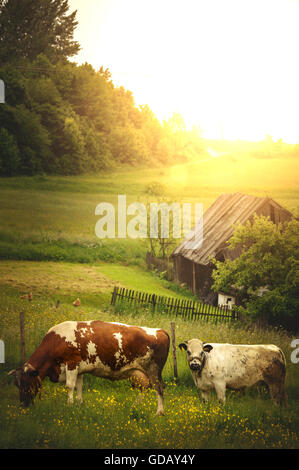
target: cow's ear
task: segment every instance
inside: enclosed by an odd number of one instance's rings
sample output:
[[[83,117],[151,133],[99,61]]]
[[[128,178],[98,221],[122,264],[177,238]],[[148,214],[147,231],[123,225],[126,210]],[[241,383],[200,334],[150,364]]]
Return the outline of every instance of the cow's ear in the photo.
[[[182,350],[185,349],[183,350],[187,350],[187,345],[188,341],[186,341],[184,342],[179,344],[179,348]]]
[[[209,344],[204,344],[203,348],[203,352],[204,351],[209,353],[213,348],[213,346]]]
[[[20,370],[18,369],[19,370],[14,369],[9,372],[8,373],[9,376],[13,376],[14,378],[14,383],[18,388],[20,385]]]

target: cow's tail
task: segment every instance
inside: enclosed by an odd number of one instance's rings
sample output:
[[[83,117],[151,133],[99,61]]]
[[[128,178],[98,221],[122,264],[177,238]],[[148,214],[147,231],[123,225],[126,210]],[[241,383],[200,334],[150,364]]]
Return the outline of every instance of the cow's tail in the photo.
[[[286,382],[286,359],[284,354],[282,350],[280,348],[279,350],[281,358],[281,366],[282,371],[280,385],[280,405],[283,406],[287,407],[287,401]]]
[[[158,373],[159,379],[162,385],[163,389],[165,388],[165,385],[162,379],[162,371],[166,363],[168,357],[170,345],[170,337],[167,331],[163,330],[160,330],[164,337],[161,344],[159,348],[160,352],[158,361],[157,361],[159,365],[159,371]]]
[[[170,346],[170,337],[168,333],[169,332],[167,332],[164,330],[167,336],[168,340],[167,347],[166,357],[165,364],[166,362],[168,357]],[[164,382],[163,381],[162,379],[163,388],[165,388],[166,387]]]

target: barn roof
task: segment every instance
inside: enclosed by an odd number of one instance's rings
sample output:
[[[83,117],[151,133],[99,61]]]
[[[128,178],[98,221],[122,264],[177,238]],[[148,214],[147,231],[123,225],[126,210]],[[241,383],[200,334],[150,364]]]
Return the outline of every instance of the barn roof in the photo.
[[[233,235],[234,229],[234,224],[244,224],[256,212],[261,209],[264,204],[269,203],[277,209],[286,213],[289,217],[292,215],[273,200],[267,197],[263,198],[237,193],[231,194],[224,194],[218,197],[214,203],[205,211],[203,218],[203,243],[201,248],[191,250],[185,247],[187,241],[192,241],[192,237],[188,236],[183,240],[173,252],[172,256],[180,255],[199,264],[208,265],[211,257],[215,257],[218,252],[228,247],[226,241]]]

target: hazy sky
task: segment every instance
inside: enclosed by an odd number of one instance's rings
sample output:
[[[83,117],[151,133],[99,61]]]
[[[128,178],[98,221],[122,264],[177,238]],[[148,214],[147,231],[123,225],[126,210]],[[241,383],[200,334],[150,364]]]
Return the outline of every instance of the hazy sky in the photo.
[[[102,65],[111,71],[113,82],[117,85],[122,85],[133,92],[136,104],[148,104],[160,119],[167,118],[174,112],[180,112],[188,125],[200,125],[206,137],[259,140],[270,134],[275,140],[281,138],[288,142],[299,143],[299,0],[69,0],[70,10],[77,9],[79,23],[75,36],[83,48],[75,60],[79,63],[87,61],[97,69]]]

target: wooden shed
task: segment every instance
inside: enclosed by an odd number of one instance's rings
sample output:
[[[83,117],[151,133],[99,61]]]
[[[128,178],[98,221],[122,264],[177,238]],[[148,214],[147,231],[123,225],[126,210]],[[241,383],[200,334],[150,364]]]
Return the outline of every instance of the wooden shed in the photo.
[[[201,248],[191,250],[186,247],[186,243],[193,239],[187,236],[178,246],[172,254],[174,265],[174,280],[180,284],[184,283],[195,295],[204,300],[211,303],[217,304],[217,294],[210,289],[213,282],[211,275],[213,267],[210,261],[212,257],[220,261],[227,259],[234,259],[240,255],[240,251],[236,249],[232,251],[228,249],[227,242],[233,234],[235,224],[243,224],[249,221],[253,221],[254,214],[266,216],[269,216],[273,223],[277,224],[281,222],[289,221],[292,217],[292,214],[270,198],[266,197],[261,198],[234,192],[233,194],[222,194],[205,212],[203,218],[203,243]]]

